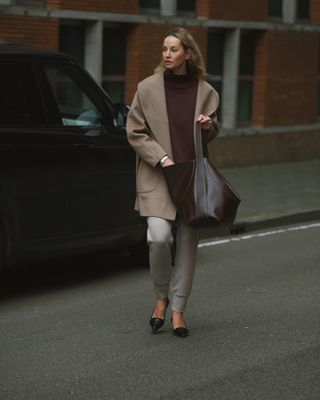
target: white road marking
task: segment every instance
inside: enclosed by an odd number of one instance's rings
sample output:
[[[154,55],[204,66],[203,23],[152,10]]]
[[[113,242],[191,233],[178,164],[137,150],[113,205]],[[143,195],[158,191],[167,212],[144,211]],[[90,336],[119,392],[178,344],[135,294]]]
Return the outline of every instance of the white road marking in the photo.
[[[224,239],[209,241],[199,243],[198,248],[212,246],[218,245],[225,244],[232,242],[235,242],[243,240],[247,240],[259,237],[263,237],[267,236],[280,234],[288,232],[297,231],[315,228],[320,228],[320,223],[312,223],[312,224],[296,226],[274,230],[258,233],[256,233],[248,235],[240,235],[235,237],[231,237]]]

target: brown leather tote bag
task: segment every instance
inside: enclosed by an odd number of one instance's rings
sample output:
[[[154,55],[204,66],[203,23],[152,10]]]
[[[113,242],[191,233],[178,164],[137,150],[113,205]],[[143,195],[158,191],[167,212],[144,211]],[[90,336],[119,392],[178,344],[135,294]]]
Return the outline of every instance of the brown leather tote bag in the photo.
[[[203,154],[201,128],[200,122],[196,122],[196,130],[195,147],[196,159],[176,164],[163,168],[163,170],[168,186],[171,197],[178,211],[184,218],[187,224],[194,228],[208,228],[216,226],[222,223],[231,225],[235,218],[238,206],[241,200],[236,192],[230,184],[214,166],[209,161]]]

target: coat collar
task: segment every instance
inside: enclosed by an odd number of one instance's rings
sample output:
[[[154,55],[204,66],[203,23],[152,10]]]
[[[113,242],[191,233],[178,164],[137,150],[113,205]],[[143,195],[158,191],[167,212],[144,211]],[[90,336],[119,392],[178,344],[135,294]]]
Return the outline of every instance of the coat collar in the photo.
[[[211,115],[215,112],[218,106],[219,101],[219,97],[215,91],[207,82],[203,80],[199,80],[198,85],[197,96],[195,110],[195,122],[200,114]],[[169,127],[166,104],[165,95],[164,81],[164,77],[162,73],[158,73],[151,77],[153,82],[154,88],[154,92],[160,100],[157,103],[158,112],[161,116],[162,120],[166,122],[167,126]]]
[[[195,112],[195,122],[201,113],[202,114],[210,116],[217,110],[219,102],[219,98],[217,93],[207,82],[203,80],[199,80],[198,85],[197,99],[196,103]]]
[[[144,94],[141,99],[145,115],[152,132],[161,146],[165,149],[170,159],[173,156],[172,151],[168,116],[167,111],[164,81],[164,77],[162,73],[157,73],[145,79],[142,83],[141,88],[144,92]]]

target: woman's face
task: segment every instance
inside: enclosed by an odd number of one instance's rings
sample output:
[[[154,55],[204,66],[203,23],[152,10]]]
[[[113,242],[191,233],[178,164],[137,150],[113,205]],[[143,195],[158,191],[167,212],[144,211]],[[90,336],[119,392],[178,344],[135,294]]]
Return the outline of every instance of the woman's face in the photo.
[[[182,45],[180,40],[174,36],[169,36],[164,39],[162,50],[163,59],[166,69],[172,70],[176,74],[186,74],[186,60],[190,58],[190,51],[185,51]]]

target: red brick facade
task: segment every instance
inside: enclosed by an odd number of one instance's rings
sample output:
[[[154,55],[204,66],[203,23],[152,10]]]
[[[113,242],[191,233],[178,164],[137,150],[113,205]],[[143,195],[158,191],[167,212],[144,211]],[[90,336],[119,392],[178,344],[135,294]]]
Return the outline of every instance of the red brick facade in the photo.
[[[310,23],[315,24],[320,24],[320,0],[310,0]]]
[[[236,0],[238,1],[230,0],[199,0],[197,3],[197,16],[210,19],[232,20],[253,21],[265,21],[267,18],[267,0]]]
[[[308,124],[316,122],[316,80],[318,65],[319,34],[315,33],[304,32],[268,31],[258,37],[256,51],[256,68],[255,72],[253,112],[254,125],[263,126],[271,126],[297,124]]]
[[[276,30],[272,29],[258,32],[255,53],[254,94],[253,99],[253,125],[262,127],[298,124],[312,124],[317,122],[317,78],[320,60],[320,47],[319,43],[320,33],[314,32],[284,30]],[[164,33],[171,27],[166,24],[143,23],[139,24],[123,23],[128,32],[127,39],[126,62],[125,97],[127,103],[131,103],[138,82],[152,74],[161,57],[161,46]],[[18,16],[0,13],[0,41],[26,43],[38,47],[59,49],[59,19],[49,17]],[[203,18],[212,19],[254,21],[268,21],[267,11],[268,0],[197,0],[197,16]],[[58,8],[62,9],[135,14],[139,13],[139,0],[126,1],[122,0],[46,0],[47,8]],[[208,29],[202,26],[190,25],[189,29],[199,44],[204,56],[207,52],[207,43]],[[310,0],[310,23],[320,25],[320,0]]]
[[[58,41],[59,23],[58,19],[54,18],[33,17],[27,16],[13,16],[0,13],[0,41],[23,44],[26,43],[37,47],[58,50]]]

